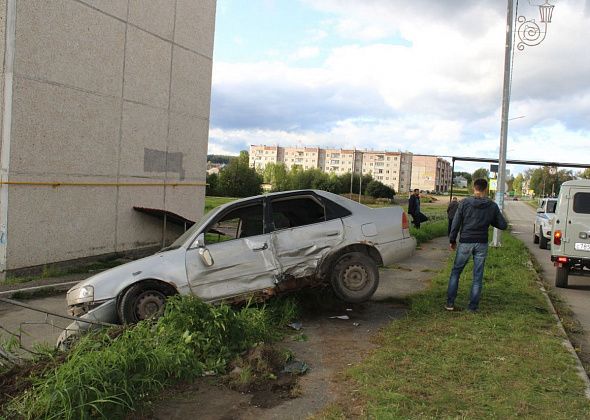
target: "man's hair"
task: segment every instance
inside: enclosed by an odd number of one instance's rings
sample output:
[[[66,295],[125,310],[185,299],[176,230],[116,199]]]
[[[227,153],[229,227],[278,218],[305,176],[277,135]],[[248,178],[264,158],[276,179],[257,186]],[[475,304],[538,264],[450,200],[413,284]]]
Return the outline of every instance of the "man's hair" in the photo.
[[[457,197],[453,197],[452,199],[453,201],[457,201],[458,200]]]
[[[419,190],[420,189],[416,188],[412,191],[415,192],[419,192]]]
[[[481,179],[476,179],[473,183],[473,185],[474,189],[480,192],[481,192],[485,191],[488,187],[488,181],[480,178]]]

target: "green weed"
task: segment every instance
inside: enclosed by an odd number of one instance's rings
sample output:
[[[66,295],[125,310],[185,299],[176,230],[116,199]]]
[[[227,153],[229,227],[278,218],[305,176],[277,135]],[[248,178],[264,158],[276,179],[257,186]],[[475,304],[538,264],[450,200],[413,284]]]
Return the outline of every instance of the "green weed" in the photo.
[[[223,372],[229,360],[257,343],[279,337],[277,320],[284,320],[286,315],[276,308],[247,306],[236,311],[227,305],[211,306],[192,296],[177,296],[168,300],[164,316],[156,322],[142,322],[128,329],[103,330],[84,336],[74,348],[63,363],[35,379],[31,389],[11,402],[6,410],[9,415],[27,418],[51,418],[80,419],[96,417],[110,418],[123,416],[127,412],[136,408],[141,401],[148,398],[165,387],[178,381],[190,379],[210,371]]]

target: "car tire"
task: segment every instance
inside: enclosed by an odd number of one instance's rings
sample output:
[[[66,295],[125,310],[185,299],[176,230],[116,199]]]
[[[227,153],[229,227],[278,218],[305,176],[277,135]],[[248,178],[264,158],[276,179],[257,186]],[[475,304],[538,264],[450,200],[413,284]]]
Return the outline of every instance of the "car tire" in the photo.
[[[561,288],[568,288],[569,267],[557,267],[556,269],[555,286]]]
[[[151,318],[156,319],[162,315],[164,311],[165,301],[167,297],[166,291],[158,282],[152,281],[145,281],[133,285],[124,292],[119,300],[118,309],[119,320],[124,324],[134,324],[140,321]]]
[[[366,301],[373,295],[377,288],[379,283],[379,273],[377,265],[373,259],[364,253],[358,252],[353,252],[342,255],[334,264],[331,276],[331,283],[335,293],[338,297],[346,302],[353,303],[358,303]]]
[[[533,240],[534,244],[538,244],[539,242],[539,236],[538,236],[536,231],[536,227],[534,224],[533,231]]]
[[[548,246],[549,240],[545,238],[542,232],[542,230],[540,227],[539,238],[539,247],[542,249],[548,249]]]

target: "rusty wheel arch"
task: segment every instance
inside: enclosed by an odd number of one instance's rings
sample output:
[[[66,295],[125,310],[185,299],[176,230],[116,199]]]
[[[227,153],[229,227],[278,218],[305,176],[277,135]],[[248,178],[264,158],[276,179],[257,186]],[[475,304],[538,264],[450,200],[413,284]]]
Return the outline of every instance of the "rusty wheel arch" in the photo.
[[[358,252],[366,254],[373,259],[378,266],[383,266],[383,261],[380,252],[374,247],[367,244],[359,243],[348,245],[336,251],[325,258],[323,262],[322,262],[318,271],[318,277],[323,278],[330,272],[332,267],[341,256],[353,252]]]

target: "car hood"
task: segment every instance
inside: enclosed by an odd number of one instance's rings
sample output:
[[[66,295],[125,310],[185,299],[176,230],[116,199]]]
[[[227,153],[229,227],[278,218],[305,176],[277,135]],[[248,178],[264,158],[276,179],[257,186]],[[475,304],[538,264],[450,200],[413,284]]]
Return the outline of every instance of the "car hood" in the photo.
[[[132,284],[143,279],[153,279],[166,281],[174,285],[177,290],[183,286],[183,279],[186,284],[186,272],[184,264],[184,258],[186,250],[183,248],[179,248],[173,250],[162,252],[134,261],[109,269],[80,282],[70,289],[68,293],[85,286],[92,286],[94,289],[94,301],[100,301],[116,297],[120,291]]]

